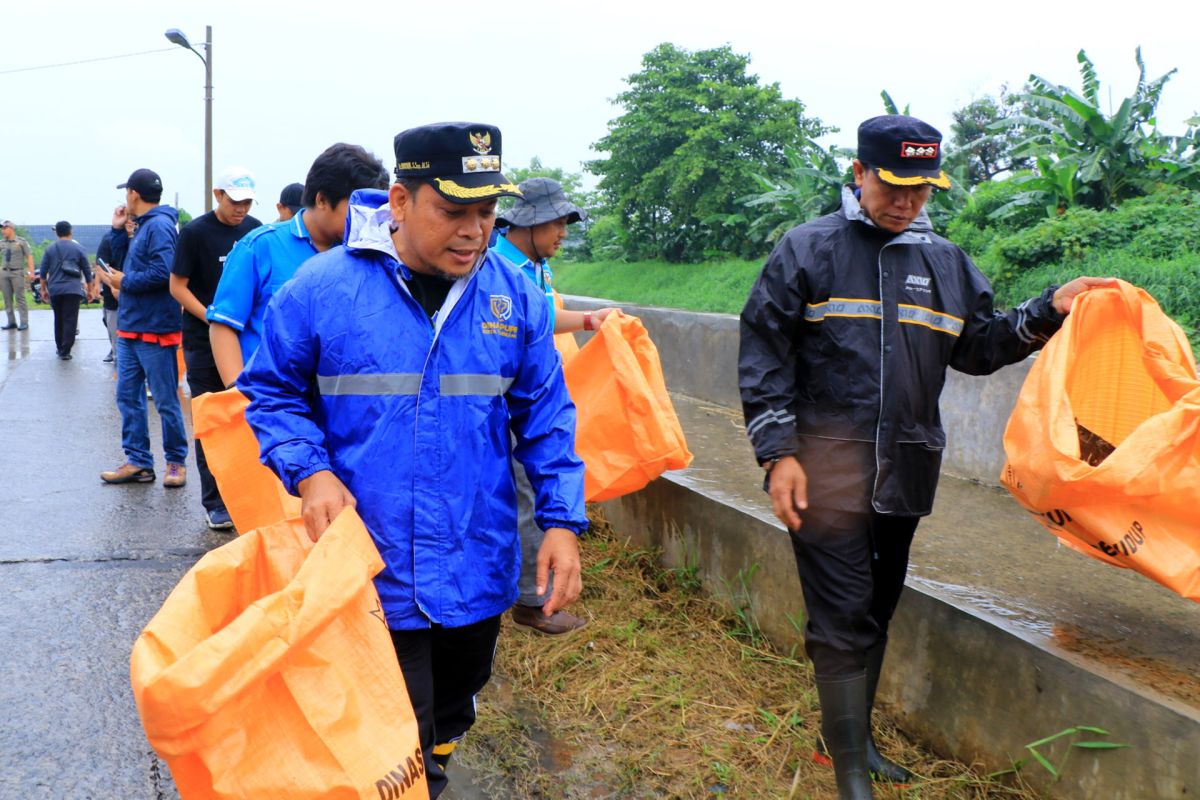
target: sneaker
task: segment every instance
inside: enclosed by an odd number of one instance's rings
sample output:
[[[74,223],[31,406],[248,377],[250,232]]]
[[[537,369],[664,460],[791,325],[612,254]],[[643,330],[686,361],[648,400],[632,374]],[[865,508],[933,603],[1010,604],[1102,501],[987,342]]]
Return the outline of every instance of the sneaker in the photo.
[[[23,331],[28,329],[29,327],[28,323],[23,323],[19,325],[18,324],[17,329],[19,331]]]
[[[226,508],[218,508],[207,512],[205,516],[208,527],[213,530],[227,530],[231,529],[235,526]]]
[[[114,354],[111,352],[102,359],[103,363],[114,363]]]
[[[171,488],[177,488],[186,485],[186,467],[182,465],[168,463],[166,474],[163,481],[164,487]]]
[[[100,473],[100,477],[104,482],[112,484],[137,483],[153,482],[156,478],[153,468],[142,467],[129,463],[125,463],[114,469]]]
[[[560,610],[549,616],[543,613],[542,607],[533,607],[517,604],[512,607],[511,612],[512,619],[516,624],[528,627],[547,635],[561,635],[584,628],[589,622],[567,612]]]

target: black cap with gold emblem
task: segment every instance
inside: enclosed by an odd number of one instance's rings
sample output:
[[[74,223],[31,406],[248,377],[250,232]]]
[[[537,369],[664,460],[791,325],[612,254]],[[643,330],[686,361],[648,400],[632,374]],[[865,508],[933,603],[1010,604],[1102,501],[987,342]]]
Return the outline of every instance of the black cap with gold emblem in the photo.
[[[889,184],[904,186],[928,184],[941,189],[950,189],[950,180],[941,169],[941,149],[942,135],[936,128],[914,117],[901,115],[884,115],[865,120],[858,128],[858,159],[873,168],[880,179]]]
[[[497,127],[481,123],[442,122],[405,130],[395,136],[394,149],[397,162],[395,173],[398,179],[417,179],[426,181],[445,198],[456,203],[467,204],[504,196],[521,197],[521,191],[501,171],[501,132]]]

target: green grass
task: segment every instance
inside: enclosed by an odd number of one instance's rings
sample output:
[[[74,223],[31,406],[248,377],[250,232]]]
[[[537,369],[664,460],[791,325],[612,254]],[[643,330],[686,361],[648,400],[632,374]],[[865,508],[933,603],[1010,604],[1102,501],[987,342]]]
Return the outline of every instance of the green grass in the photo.
[[[740,312],[752,285],[762,267],[762,261],[725,260],[696,264],[673,264],[660,261],[626,262],[555,263],[555,288],[561,293],[603,298],[627,303],[685,309],[695,311],[736,314]]]

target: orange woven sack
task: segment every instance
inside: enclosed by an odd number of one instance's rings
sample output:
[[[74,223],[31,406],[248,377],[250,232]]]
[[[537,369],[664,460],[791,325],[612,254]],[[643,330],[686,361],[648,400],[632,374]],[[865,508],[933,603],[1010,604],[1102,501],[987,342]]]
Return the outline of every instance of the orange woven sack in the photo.
[[[657,350],[639,318],[616,312],[609,315],[596,333],[563,369],[568,390],[577,408],[576,451],[585,463],[585,499],[590,502],[612,499],[639,490],[667,470],[684,469],[693,459],[666,388]]]
[[[300,519],[301,500],[288,494],[278,477],[259,461],[259,444],[245,420],[244,413],[249,400],[235,388],[221,392],[204,394],[192,400],[193,427],[195,436],[202,441],[207,462],[238,531],[246,531],[287,520]]]
[[[135,642],[131,660],[131,684],[146,734],[155,751],[166,761],[183,800],[286,798],[293,800],[405,800],[429,798],[416,722],[372,578],[384,565],[360,518],[347,508],[313,546],[300,522],[281,523],[251,531],[202,557],[183,578]]]
[[[1200,600],[1200,389],[1195,360],[1186,336],[1147,293],[1121,281],[1117,287],[1091,290],[1076,298],[1064,326],[1039,355],[1024,384],[1004,435],[1007,462],[1000,478],[1019,503],[1067,545],[1107,563],[1132,569],[1193,600]]]

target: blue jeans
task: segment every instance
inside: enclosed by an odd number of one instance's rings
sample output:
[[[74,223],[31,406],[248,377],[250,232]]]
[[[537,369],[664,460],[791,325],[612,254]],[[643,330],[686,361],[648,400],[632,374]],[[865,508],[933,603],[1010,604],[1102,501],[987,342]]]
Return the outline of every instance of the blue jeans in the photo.
[[[145,387],[149,385],[161,423],[166,463],[184,464],[189,449],[178,391],[177,347],[118,337],[117,343],[117,378],[116,399],[122,420],[122,443],[128,464],[153,469],[154,462],[150,447]]]

